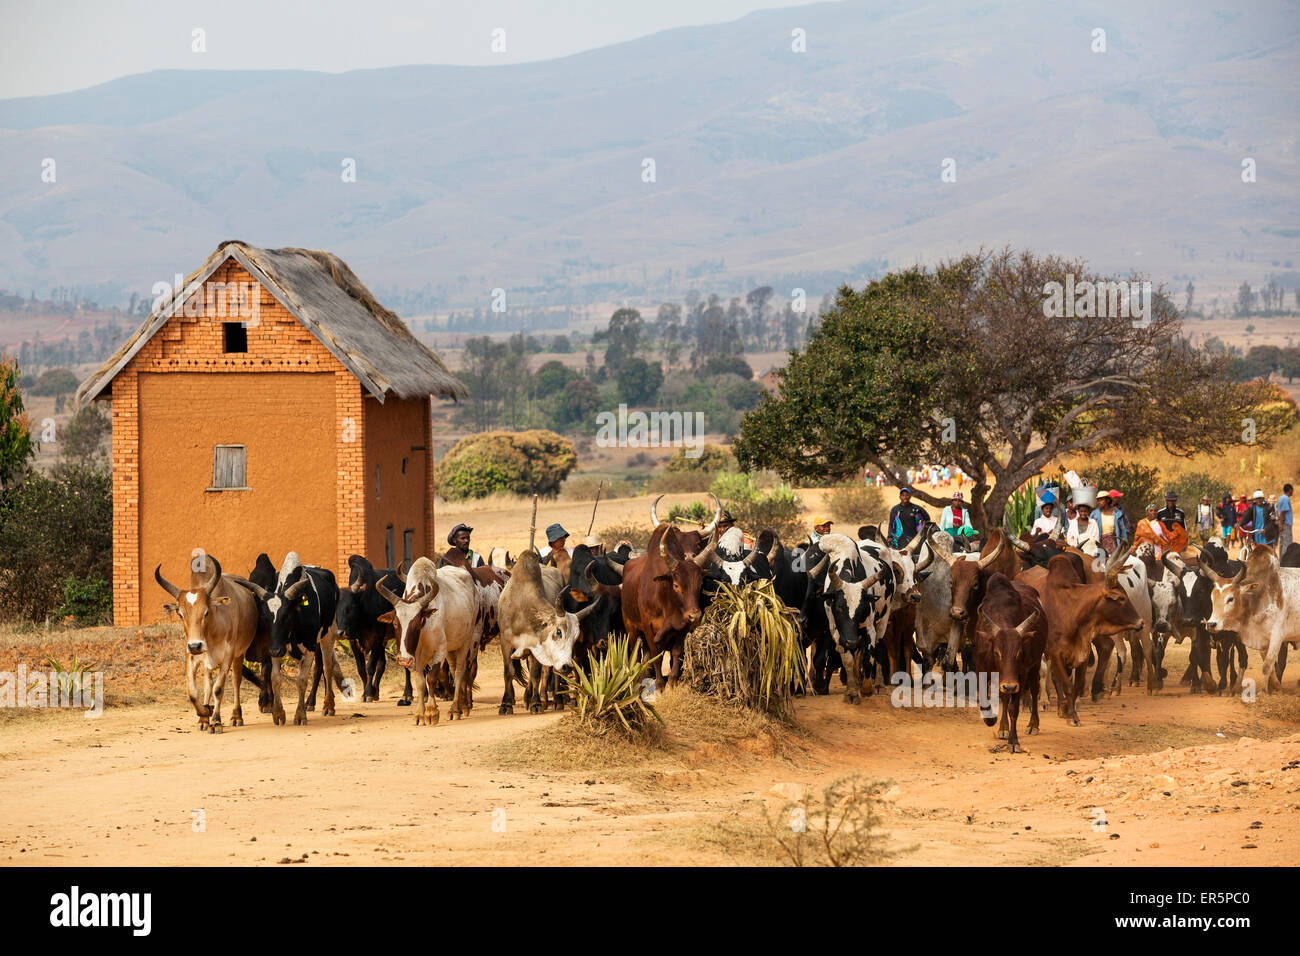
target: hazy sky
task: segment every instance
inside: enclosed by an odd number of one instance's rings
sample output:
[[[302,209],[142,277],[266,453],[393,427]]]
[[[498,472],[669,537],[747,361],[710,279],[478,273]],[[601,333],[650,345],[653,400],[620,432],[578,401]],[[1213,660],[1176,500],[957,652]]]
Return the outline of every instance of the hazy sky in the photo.
[[[729,21],[758,9],[797,6],[812,0],[425,0],[228,0],[218,3],[183,0],[0,0],[0,98],[58,93],[98,84],[121,76],[159,69],[307,69],[333,72],[407,64],[491,64],[555,58],[676,27]],[[505,29],[506,52],[491,52],[492,30]],[[194,28],[206,31],[206,53],[191,51]]]

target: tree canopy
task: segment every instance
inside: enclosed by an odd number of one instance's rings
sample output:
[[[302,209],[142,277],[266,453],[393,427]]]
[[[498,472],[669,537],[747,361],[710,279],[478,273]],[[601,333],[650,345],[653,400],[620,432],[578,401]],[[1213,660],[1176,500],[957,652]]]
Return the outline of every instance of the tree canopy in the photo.
[[[1235,382],[1228,373],[1231,357],[1192,348],[1183,337],[1179,313],[1162,290],[1154,290],[1146,318],[1091,314],[1119,310],[1080,308],[1068,317],[1047,314],[1048,282],[1069,283],[1082,297],[1084,284],[1113,281],[1093,274],[1082,261],[1006,251],[971,254],[935,267],[892,272],[858,292],[845,285],[802,351],[794,351],[782,377],[779,397],[766,399],[744,420],[733,450],[743,466],[772,468],[788,480],[829,482],[857,476],[864,467],[880,468],[902,485],[902,471],[916,463],[955,463],[972,478],[971,505],[977,527],[999,523],[1012,492],[1060,456],[1113,448],[1132,450],[1153,442],[1182,457],[1241,445],[1245,431],[1264,444],[1280,427],[1272,419],[1246,424],[1263,399],[1264,382]],[[947,500],[916,487],[916,497],[937,507]]]

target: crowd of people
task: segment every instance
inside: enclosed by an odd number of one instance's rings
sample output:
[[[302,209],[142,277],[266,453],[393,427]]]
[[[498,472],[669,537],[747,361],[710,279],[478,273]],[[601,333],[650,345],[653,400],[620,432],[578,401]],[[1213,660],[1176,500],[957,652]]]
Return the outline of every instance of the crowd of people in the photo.
[[[1085,551],[1113,554],[1120,549],[1150,543],[1158,558],[1168,551],[1180,552],[1190,543],[1205,544],[1211,537],[1222,537],[1226,543],[1256,542],[1271,545],[1281,553],[1292,543],[1294,526],[1291,483],[1286,483],[1277,497],[1266,496],[1262,488],[1235,500],[1228,494],[1216,505],[1204,494],[1189,516],[1172,490],[1166,492],[1162,509],[1154,502],[1147,503],[1136,523],[1124,506],[1124,493],[1118,489],[1096,490],[1040,486],[1030,533],[1064,534],[1068,544]],[[899,489],[899,501],[890,511],[887,528],[889,542],[896,546],[906,542],[931,521],[930,513],[914,501],[911,485]],[[940,514],[936,525],[963,546],[979,535],[971,521],[971,513],[961,490],[957,490]],[[824,521],[827,532],[830,522],[820,515],[815,521]],[[814,535],[824,532],[819,524]]]

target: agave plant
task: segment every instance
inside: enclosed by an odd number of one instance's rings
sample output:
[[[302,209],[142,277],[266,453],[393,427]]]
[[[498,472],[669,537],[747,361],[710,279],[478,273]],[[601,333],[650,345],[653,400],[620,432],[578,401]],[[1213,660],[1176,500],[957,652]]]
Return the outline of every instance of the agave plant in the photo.
[[[50,670],[56,674],[61,687],[66,686],[72,692],[78,694],[82,692],[83,683],[86,676],[93,673],[98,665],[92,661],[82,660],[75,652],[66,667],[54,658],[47,658],[46,665]]]
[[[1018,536],[1032,527],[1038,499],[1036,494],[1040,481],[1035,478],[1028,481],[1011,494],[1005,509],[1004,526],[1007,531],[1014,536]]]
[[[663,720],[654,705],[643,697],[643,682],[659,663],[663,655],[657,655],[649,661],[643,660],[639,647],[630,648],[628,639],[617,637],[612,639],[603,657],[592,659],[590,675],[577,668],[566,678],[575,703],[579,720],[600,734],[619,727],[630,734],[644,732],[652,718],[662,724]]]
[[[772,580],[763,580],[736,587],[722,582],[700,625],[687,641],[686,678],[698,689],[780,717],[789,717],[791,694],[805,684],[805,659],[794,614],[776,594]]]

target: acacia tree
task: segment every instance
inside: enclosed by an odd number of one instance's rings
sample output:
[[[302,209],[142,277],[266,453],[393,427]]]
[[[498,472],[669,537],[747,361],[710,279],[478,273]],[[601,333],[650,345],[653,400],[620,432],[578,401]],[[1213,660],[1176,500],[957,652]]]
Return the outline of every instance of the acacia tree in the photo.
[[[1046,284],[1071,277],[1076,293],[1101,280],[1080,261],[1003,252],[971,254],[929,270],[918,267],[889,274],[858,292],[845,285],[802,351],[794,351],[782,377],[779,398],[769,398],[745,417],[733,450],[743,466],[772,468],[788,480],[842,480],[872,465],[902,484],[905,466],[919,461],[956,463],[973,479],[970,503],[977,528],[1000,524],[1011,493],[1059,457],[1114,448],[1133,450],[1154,441],[1179,456],[1222,451],[1243,441],[1244,422],[1264,400],[1262,382],[1237,383],[1226,374],[1230,357],[1193,349],[1182,335],[1180,315],[1161,290],[1152,295],[1146,320],[1115,314],[1099,315],[1080,297],[1073,317],[1046,315]],[[1253,439],[1265,444],[1279,426],[1260,419]],[[936,507],[948,502],[918,486],[915,496]],[[1103,313],[1119,312],[1104,301]]]

